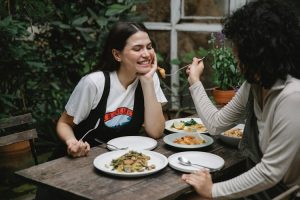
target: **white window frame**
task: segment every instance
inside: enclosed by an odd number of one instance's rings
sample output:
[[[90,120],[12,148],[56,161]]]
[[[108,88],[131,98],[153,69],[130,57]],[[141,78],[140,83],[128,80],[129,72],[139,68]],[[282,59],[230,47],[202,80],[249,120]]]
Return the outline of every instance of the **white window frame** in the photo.
[[[180,19],[220,19],[224,17],[204,16],[186,16],[184,12],[184,0],[170,0],[171,17],[170,23],[156,22],[144,22],[145,25],[148,30],[166,31],[170,31],[170,61],[178,58],[178,31],[191,32],[217,32],[221,31],[222,27],[220,23],[209,24],[205,23],[179,23]],[[174,87],[174,85],[179,85],[179,73],[171,77],[171,89],[172,93],[171,100],[171,109],[180,109],[179,100],[179,91],[178,87]],[[231,13],[238,8],[246,4],[247,0],[223,0],[227,2],[225,2],[225,8],[224,8],[227,12]],[[175,64],[171,64],[171,74],[178,70],[179,66]]]

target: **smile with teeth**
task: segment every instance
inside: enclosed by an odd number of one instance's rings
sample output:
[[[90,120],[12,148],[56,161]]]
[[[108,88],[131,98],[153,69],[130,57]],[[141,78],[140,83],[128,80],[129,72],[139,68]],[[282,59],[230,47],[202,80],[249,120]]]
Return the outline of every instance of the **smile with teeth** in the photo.
[[[138,62],[138,64],[143,65],[147,65],[147,67],[150,63],[150,60],[144,60],[146,61],[142,61]]]

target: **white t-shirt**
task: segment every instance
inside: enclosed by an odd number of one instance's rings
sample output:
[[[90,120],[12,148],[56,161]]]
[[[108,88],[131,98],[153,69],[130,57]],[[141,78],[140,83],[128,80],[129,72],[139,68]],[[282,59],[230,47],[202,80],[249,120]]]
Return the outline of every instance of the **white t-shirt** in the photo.
[[[69,115],[74,117],[73,123],[78,124],[82,121],[87,118],[91,110],[96,108],[102,96],[104,88],[105,78],[103,72],[95,72],[82,77],[72,93],[65,107],[65,109]],[[114,71],[109,73],[110,77],[110,90],[107,102],[106,111],[106,116],[104,121],[106,126],[111,127],[119,126],[125,124],[131,120],[134,103],[135,90],[138,84],[138,79],[137,79],[125,89],[123,85],[119,81],[116,71]],[[159,79],[156,73],[153,76],[154,87],[157,99],[158,102],[163,103],[167,102],[166,98],[161,89]]]

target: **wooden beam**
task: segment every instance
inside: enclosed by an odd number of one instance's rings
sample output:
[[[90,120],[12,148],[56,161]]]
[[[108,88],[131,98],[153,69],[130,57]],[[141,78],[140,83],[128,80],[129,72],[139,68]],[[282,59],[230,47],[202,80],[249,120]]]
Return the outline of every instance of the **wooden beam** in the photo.
[[[31,113],[29,113],[21,115],[8,118],[0,119],[0,128],[3,129],[24,124],[28,123],[32,123],[32,117]]]
[[[32,130],[28,130],[12,134],[5,136],[0,137],[0,146],[4,146],[12,144],[18,142],[34,139],[38,137],[36,130],[37,129],[30,129]]]

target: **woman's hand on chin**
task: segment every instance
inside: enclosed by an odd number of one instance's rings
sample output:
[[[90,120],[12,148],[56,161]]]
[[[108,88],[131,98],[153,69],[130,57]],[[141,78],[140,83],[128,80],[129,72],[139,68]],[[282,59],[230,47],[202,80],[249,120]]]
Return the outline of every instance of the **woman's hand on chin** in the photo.
[[[138,72],[137,74],[140,80],[143,79],[152,79],[153,76],[157,69],[157,60],[156,55],[154,55],[154,59],[150,69],[148,72],[144,73],[140,73]]]

